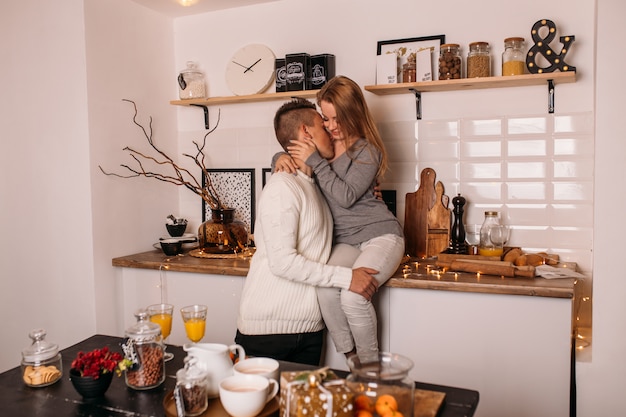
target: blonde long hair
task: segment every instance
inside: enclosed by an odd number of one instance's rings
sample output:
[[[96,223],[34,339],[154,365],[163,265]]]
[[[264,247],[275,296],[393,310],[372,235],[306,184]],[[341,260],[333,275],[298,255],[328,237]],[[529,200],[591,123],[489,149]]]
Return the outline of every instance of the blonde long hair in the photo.
[[[375,123],[372,117],[359,85],[352,80],[344,76],[336,76],[327,82],[317,94],[317,104],[320,105],[321,101],[325,101],[330,103],[335,107],[337,118],[337,122],[340,124],[342,132],[349,137],[357,137],[364,138],[380,152],[381,158],[377,173],[377,178],[382,178],[388,167],[387,153]]]

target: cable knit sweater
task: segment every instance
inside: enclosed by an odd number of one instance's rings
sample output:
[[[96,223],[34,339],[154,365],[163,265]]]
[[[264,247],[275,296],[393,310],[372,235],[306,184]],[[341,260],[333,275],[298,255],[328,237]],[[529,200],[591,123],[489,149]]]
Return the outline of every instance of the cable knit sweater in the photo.
[[[349,289],[353,271],[349,268],[326,265],[332,246],[333,220],[327,204],[314,180],[298,170],[298,175],[274,173],[264,188],[259,200],[255,233],[256,251],[251,261],[250,269],[244,285],[237,324],[240,332],[249,335],[306,333],[322,330],[324,326],[317,300],[315,286]]]

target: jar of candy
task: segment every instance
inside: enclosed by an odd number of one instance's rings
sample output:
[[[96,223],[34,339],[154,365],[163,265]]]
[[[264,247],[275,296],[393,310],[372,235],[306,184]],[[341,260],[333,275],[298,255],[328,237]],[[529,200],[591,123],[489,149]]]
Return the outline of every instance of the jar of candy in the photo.
[[[440,46],[439,69],[439,80],[445,80],[458,79],[462,78],[462,61],[460,53],[460,46],[457,44],[444,44]]]
[[[394,415],[412,416],[414,408],[415,382],[407,375],[413,366],[413,362],[408,358],[397,354],[386,352],[380,352],[376,361],[361,363],[356,354],[347,360],[350,369],[350,373],[345,382],[354,393],[354,410],[367,409],[372,410],[373,417],[383,417],[375,410],[390,409],[395,411]]]
[[[137,323],[126,330],[126,339],[122,345],[125,356],[132,364],[125,372],[125,379],[127,386],[134,389],[141,390],[153,388],[159,386],[165,379],[164,345],[162,340],[161,329],[159,325],[150,321],[148,312],[143,309],[135,313]]]
[[[180,100],[191,99],[197,99],[206,98],[206,83],[204,74],[197,68],[197,64],[192,61],[187,61],[187,68],[181,71],[178,77],[179,93]]]
[[[519,75],[524,74],[525,68],[525,53],[523,49],[524,43],[524,38],[520,37],[512,37],[504,39],[504,51],[502,54],[502,76]]]
[[[51,385],[61,379],[62,373],[62,357],[59,351],[58,345],[45,340],[46,332],[43,328],[30,331],[29,336],[33,343],[22,351],[21,371],[23,380],[26,385],[32,387],[43,387]]]
[[[474,42],[469,44],[469,50],[467,60],[467,78],[488,77],[491,75],[491,64],[489,43],[485,42]]]

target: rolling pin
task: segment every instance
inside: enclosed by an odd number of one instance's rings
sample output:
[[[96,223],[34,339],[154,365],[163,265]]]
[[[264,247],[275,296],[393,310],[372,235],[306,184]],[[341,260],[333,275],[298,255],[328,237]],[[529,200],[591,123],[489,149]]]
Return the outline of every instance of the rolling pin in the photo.
[[[453,271],[463,272],[478,273],[488,275],[511,277],[524,277],[531,278],[535,276],[535,268],[531,266],[517,267],[510,262],[500,261],[485,261],[463,260],[454,260],[451,262],[445,262],[437,261],[435,265],[449,268]]]

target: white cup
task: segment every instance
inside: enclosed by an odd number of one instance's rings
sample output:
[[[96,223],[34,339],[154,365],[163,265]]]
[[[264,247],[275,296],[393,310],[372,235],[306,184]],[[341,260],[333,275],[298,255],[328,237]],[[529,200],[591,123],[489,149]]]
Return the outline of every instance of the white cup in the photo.
[[[247,374],[258,375],[271,379],[278,380],[279,376],[279,362],[271,358],[259,357],[255,357],[241,360],[234,365],[234,374],[247,375]]]
[[[274,379],[268,379],[262,376],[248,374],[246,375],[236,375],[230,376],[222,380],[219,385],[220,399],[222,405],[228,414],[234,417],[253,417],[259,414],[264,408],[266,404],[276,396],[279,387],[278,382]]]

